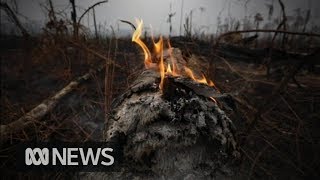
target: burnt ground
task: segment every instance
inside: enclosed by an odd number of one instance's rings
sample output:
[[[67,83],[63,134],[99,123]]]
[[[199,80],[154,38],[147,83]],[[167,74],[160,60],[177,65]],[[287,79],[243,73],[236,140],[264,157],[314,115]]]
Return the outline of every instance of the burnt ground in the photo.
[[[237,59],[237,51],[235,56],[215,56],[211,53],[212,45],[205,42],[195,41],[181,42],[175,39],[171,41],[173,46],[182,49],[186,57],[196,56],[201,62],[195,62],[196,66],[206,73],[209,62],[213,64],[213,71],[208,72],[209,76],[215,83],[221,92],[231,93],[235,99],[237,105],[235,113],[237,118],[233,120],[238,127],[237,136],[242,156],[239,173],[245,179],[315,179],[319,176],[320,159],[319,155],[320,147],[320,111],[320,77],[316,68],[305,67],[295,76],[299,84],[290,81],[281,94],[270,96],[274,89],[280,82],[285,73],[274,73],[267,77],[265,66],[254,61],[245,61]],[[16,120],[41,102],[65,86],[72,80],[84,74],[105,61],[84,50],[74,47],[62,40],[48,40],[44,37],[25,40],[20,38],[12,37],[2,37],[0,54],[1,58],[1,124],[5,124]],[[35,128],[31,128],[13,136],[12,141],[1,145],[1,168],[12,167],[15,160],[11,154],[14,149],[16,143],[22,140],[51,140],[80,141],[99,140],[102,135],[105,107],[104,83],[105,75],[104,72],[92,76],[91,80],[86,82],[60,102],[58,106],[41,121],[36,123]],[[83,42],[86,46],[115,61],[124,68],[109,71],[108,77],[114,77],[112,88],[108,92],[112,94],[111,98],[107,98],[108,104],[126,89],[143,67],[143,58],[139,48],[127,39],[105,39],[100,41],[90,40]],[[65,174],[58,173],[52,174],[29,174],[17,173],[7,168],[7,176],[40,178],[49,177],[63,178]],[[260,105],[272,97],[271,103],[260,112],[258,120],[254,127],[248,132],[249,125],[255,118]],[[289,63],[281,65],[284,72]],[[247,54],[249,59],[258,59]]]

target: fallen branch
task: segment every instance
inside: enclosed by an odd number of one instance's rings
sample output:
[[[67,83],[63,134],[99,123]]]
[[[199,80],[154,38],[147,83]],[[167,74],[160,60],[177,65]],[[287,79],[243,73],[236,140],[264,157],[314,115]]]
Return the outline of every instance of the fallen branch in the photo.
[[[102,71],[104,69],[104,65],[100,65],[97,69],[93,70],[90,70],[89,72],[73,81],[72,81],[66,86],[58,92],[53,96],[48,98],[41,103],[23,116],[17,120],[5,125],[0,125],[0,138],[1,142],[5,142],[6,140],[10,139],[11,135],[31,126],[34,122],[34,121],[38,121],[40,120],[46,115],[53,110],[61,99],[71,92],[82,83],[87,80],[90,79],[91,74],[97,73]]]
[[[244,61],[246,62],[262,64],[266,60],[262,59],[268,57],[273,60],[277,62],[291,62],[289,63],[296,62],[304,61],[308,64],[318,64],[320,63],[317,58],[310,58],[308,57],[314,56],[319,53],[319,48],[316,48],[308,53],[301,53],[286,51],[274,48],[258,48],[252,49],[244,47],[227,44],[220,44],[218,48],[214,51],[217,52],[212,56],[221,56],[225,57],[239,61]],[[269,53],[272,51],[272,54]]]
[[[261,29],[255,29],[253,30],[246,30],[236,31],[232,31],[225,33],[221,34],[217,39],[214,47],[217,48],[219,44],[222,39],[223,38],[230,35],[240,33],[250,33],[254,32],[271,33],[279,33],[295,35],[306,36],[310,36],[319,37],[320,39],[320,34],[316,33],[311,33],[299,32],[287,31],[283,30],[279,30]]]
[[[246,30],[236,31],[232,31],[225,33],[221,34],[216,40],[215,44],[214,44],[212,53],[214,54],[218,54],[219,53],[220,41],[225,37],[233,34],[244,33],[260,32],[267,33],[279,33],[295,35],[306,36],[311,36],[320,38],[320,34],[316,33],[295,32],[291,31],[282,30],[278,30],[260,29],[256,29],[254,30]],[[305,56],[304,55],[304,54],[289,53],[285,53],[289,55],[289,54],[293,57],[296,57],[293,59],[300,61],[305,61],[304,59],[308,59],[308,61],[306,61],[309,64],[317,64],[316,59],[309,58],[315,56],[319,55],[318,54],[317,51],[314,52]],[[273,53],[272,54],[273,50],[272,47],[268,49],[267,50],[267,56],[271,57]],[[212,63],[211,63],[209,68],[211,72],[213,70]],[[303,59],[298,60],[300,58],[298,57],[303,57]],[[269,70],[268,68],[267,74],[269,74]]]

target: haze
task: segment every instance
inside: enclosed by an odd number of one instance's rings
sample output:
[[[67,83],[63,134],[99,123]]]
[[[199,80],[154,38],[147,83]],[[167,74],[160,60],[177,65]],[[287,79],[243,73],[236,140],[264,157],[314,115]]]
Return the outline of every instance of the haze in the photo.
[[[139,18],[143,19],[146,28],[152,26],[152,31],[156,34],[168,34],[169,30],[168,15],[170,12],[170,3],[172,7],[171,13],[177,13],[172,17],[173,35],[180,35],[180,29],[181,7],[183,0],[109,0],[109,2],[95,7],[97,21],[100,33],[106,33],[110,31],[110,26],[115,27],[118,31],[123,30],[129,30],[130,28],[127,24],[119,23],[119,19],[127,20],[133,22],[135,18]],[[183,19],[182,23],[184,23],[184,19],[192,10],[193,14],[193,31],[200,30],[207,34],[214,33],[217,28],[217,19],[220,15],[222,22],[228,17],[234,17],[240,21],[246,16],[253,18],[256,13],[261,13],[266,23],[268,11],[266,4],[274,3],[274,17],[278,15],[280,11],[279,5],[277,0],[193,0],[184,0],[183,12],[182,13]],[[39,27],[44,25],[47,20],[47,13],[41,5],[45,5],[47,0],[17,0],[18,7],[18,11],[21,15],[19,17],[21,21],[27,24],[31,24],[29,28],[36,32]],[[286,11],[288,15],[293,15],[299,7],[302,12],[307,9],[311,9],[312,24],[320,25],[320,12],[317,10],[320,4],[319,0],[283,0],[286,6]],[[52,0],[56,11],[66,18],[70,18],[70,12],[71,8],[69,0]],[[78,17],[91,5],[99,1],[97,0],[75,0],[78,7],[77,12]],[[92,12],[90,15],[83,18],[82,24],[88,27],[92,30],[93,26]],[[4,17],[2,12],[1,22],[5,23],[8,18]],[[247,1],[247,13],[245,10],[245,4]]]

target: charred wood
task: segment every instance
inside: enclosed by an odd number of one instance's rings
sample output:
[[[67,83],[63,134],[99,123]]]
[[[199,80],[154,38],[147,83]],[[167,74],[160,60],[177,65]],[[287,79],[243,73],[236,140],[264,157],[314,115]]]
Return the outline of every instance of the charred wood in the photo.
[[[112,110],[106,119],[104,135],[104,140],[118,144],[122,147],[123,158],[122,163],[117,166],[118,172],[106,173],[87,173],[83,175],[84,178],[105,179],[132,179],[136,178],[141,179],[157,179],[162,178],[167,179],[200,178],[225,178],[232,177],[235,173],[231,162],[240,156],[237,147],[237,143],[234,134],[236,130],[224,107],[229,104],[226,99],[227,95],[222,94],[213,88],[193,81],[190,78],[166,76],[163,90],[159,89],[160,74],[154,69],[150,69],[142,72],[128,90],[114,101],[112,105]],[[215,103],[210,97],[214,98],[219,104]]]

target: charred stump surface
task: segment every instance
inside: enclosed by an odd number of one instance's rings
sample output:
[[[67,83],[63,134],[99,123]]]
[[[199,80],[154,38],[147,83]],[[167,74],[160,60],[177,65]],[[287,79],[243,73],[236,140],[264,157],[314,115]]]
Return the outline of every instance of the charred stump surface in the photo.
[[[113,111],[111,112],[106,120],[104,135],[104,140],[108,142],[114,142],[120,144],[122,148],[123,158],[120,164],[116,168],[117,172],[93,173],[86,174],[85,177],[89,177],[97,179],[177,179],[210,179],[214,178],[223,179],[228,179],[234,177],[234,171],[232,163],[239,155],[236,147],[237,145],[234,135],[235,129],[231,120],[223,109],[231,110],[228,96],[218,92],[213,88],[182,77],[165,77],[164,86],[163,91],[159,90],[159,85],[160,77],[159,73],[153,70],[145,70],[136,80],[128,91],[114,101],[112,107]],[[213,97],[216,101],[213,100],[209,97]]]

